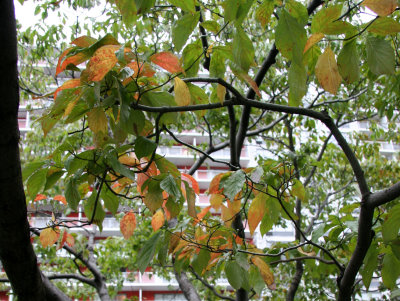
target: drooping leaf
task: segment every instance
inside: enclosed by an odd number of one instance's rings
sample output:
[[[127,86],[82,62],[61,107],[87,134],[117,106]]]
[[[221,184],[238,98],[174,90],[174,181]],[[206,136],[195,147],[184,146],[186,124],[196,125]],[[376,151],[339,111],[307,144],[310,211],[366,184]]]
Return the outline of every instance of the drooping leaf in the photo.
[[[243,269],[240,265],[235,262],[237,261],[230,261],[225,264],[225,274],[231,286],[235,289],[239,289],[241,288],[244,281],[243,276]]]
[[[155,54],[150,57],[150,60],[155,64],[159,66],[167,71],[171,73],[175,73],[184,72],[178,57],[177,57],[173,54],[169,52],[161,52]]]
[[[40,241],[43,247],[45,248],[49,246],[51,246],[58,240],[59,236],[60,235],[58,230],[54,230],[53,228],[46,228],[40,232]]]
[[[302,201],[306,201],[306,192],[304,187],[302,183],[298,180],[294,180],[294,183],[291,189],[291,194],[295,197],[296,197]]]
[[[156,149],[157,148],[157,144],[151,140],[147,138],[140,136],[138,136],[135,141],[135,145],[134,148],[136,156],[139,160],[144,157],[151,155]]]
[[[358,81],[360,76],[360,61],[356,46],[356,41],[354,40],[348,43],[343,46],[341,51],[338,56],[338,69],[340,74],[344,80],[348,84]]]
[[[242,189],[246,179],[245,174],[242,170],[238,170],[230,175],[223,185],[224,190],[224,194],[233,202],[234,198]]]
[[[182,52],[182,59],[183,69],[186,70],[186,76],[189,77],[195,76],[198,74],[200,61],[199,59],[203,54],[203,48],[201,44],[201,40],[196,40],[196,41],[190,44],[186,45]]]
[[[58,88],[56,90],[54,93],[54,100],[56,100],[57,96],[58,93],[63,90],[77,87],[81,85],[80,79],[79,78],[77,79],[72,79],[68,80],[65,82]]]
[[[276,199],[272,198],[268,198],[266,201],[266,206],[265,213],[262,219],[260,226],[260,231],[261,235],[265,235],[266,234],[272,229],[274,225],[279,219],[281,212],[281,207],[279,203]]]
[[[144,197],[143,201],[148,209],[153,213],[162,206],[164,200],[163,197],[163,193],[162,195],[163,190],[160,188],[160,184],[159,181],[152,180],[148,180],[147,189],[148,189]]]
[[[389,243],[397,238],[398,236],[399,231],[400,227],[400,204],[397,204],[397,205],[391,208],[387,216],[387,217],[382,226],[382,233],[383,239],[385,243]]]
[[[125,239],[129,239],[133,234],[136,227],[136,217],[133,211],[126,213],[123,217],[120,222],[120,230]]]
[[[80,47],[88,47],[92,45],[97,41],[96,39],[89,36],[81,36],[72,41],[71,44],[73,44]]]
[[[341,14],[342,10],[342,5],[330,5],[332,6],[325,7],[318,11],[315,15],[312,20],[311,29],[312,33],[325,33],[326,28],[327,28],[337,21]]]
[[[251,265],[249,271],[249,282],[251,286],[252,286],[255,292],[259,295],[261,295],[262,291],[265,287],[265,283],[258,268],[254,265]]]
[[[396,287],[396,282],[398,278],[400,275],[400,261],[391,253],[386,253],[384,256],[382,269],[381,272],[382,279],[383,283],[387,288],[392,289]]]
[[[187,12],[194,13],[195,13],[195,0],[168,0],[168,2],[175,6],[176,6]]]
[[[66,187],[65,196],[67,201],[70,208],[76,211],[77,209],[77,207],[80,201],[80,195],[77,186],[76,182],[72,177],[67,183]]]
[[[185,82],[178,77],[174,77],[174,86],[175,100],[178,106],[186,106],[190,104],[191,98],[190,90],[189,89]]]
[[[194,191],[198,196],[200,194],[200,190],[198,182],[190,175],[185,173],[182,173],[181,176],[182,180],[186,181]]]
[[[291,59],[297,62],[301,62],[302,56],[303,51],[307,40],[306,33],[304,26],[300,25],[296,19],[292,16],[284,9],[281,13],[276,30],[275,34],[276,38],[276,46],[280,51],[285,58]]]
[[[366,0],[362,2],[362,5],[367,7],[371,10],[378,14],[378,15],[383,17],[389,15],[397,8],[398,4],[396,0]]]
[[[241,27],[237,27],[236,32],[233,38],[233,43],[232,48],[234,63],[238,65],[243,71],[247,73],[250,67],[254,60],[255,51],[254,50],[253,43],[245,32]]]
[[[165,219],[163,211],[160,209],[156,211],[156,212],[152,217],[151,224],[154,231],[156,231],[162,227],[164,225]]]
[[[108,125],[108,121],[105,113],[103,108],[101,107],[96,107],[87,113],[88,117],[88,125],[91,130],[96,134],[102,131],[105,135],[107,133]]]
[[[101,197],[104,202],[105,207],[114,215],[117,213],[119,205],[119,201],[117,196],[107,187],[103,187],[102,191],[101,192]]]
[[[213,20],[206,20],[208,21],[203,21],[200,25],[206,30],[211,32],[215,34],[219,32],[220,31],[220,27],[219,23]]]
[[[323,88],[325,90],[333,94],[336,94],[342,80],[342,79],[339,73],[338,68],[336,61],[335,56],[332,50],[328,46],[325,50],[323,54],[321,54],[319,58],[315,67],[315,73],[319,82]]]
[[[289,106],[300,106],[302,102],[301,101],[307,91],[307,74],[305,66],[302,63],[298,64],[297,62],[293,61],[289,69],[288,81],[289,85]]]
[[[123,22],[128,26],[132,26],[132,24],[136,21],[137,17],[137,13],[136,2],[132,0],[114,0],[121,14]]]
[[[101,203],[100,199],[97,195],[97,191],[93,190],[91,195],[90,196],[84,203],[84,210],[85,214],[89,221],[91,221],[99,227],[100,233],[102,230],[102,224],[106,214]]]
[[[362,276],[363,282],[367,290],[369,289],[372,277],[378,263],[378,259],[379,251],[378,244],[375,242],[370,245],[370,246],[364,260],[364,265],[362,271],[360,272]]]
[[[33,200],[40,191],[44,189],[46,183],[47,169],[39,169],[30,176],[27,181],[27,191],[29,198]]]
[[[219,194],[212,194],[210,197],[210,201],[209,199],[210,204],[214,210],[218,211],[221,207],[222,204],[225,199],[225,197],[223,195]]]
[[[274,276],[267,263],[259,257],[257,256],[252,256],[251,259],[252,263],[257,266],[265,283],[267,284],[268,288],[272,290],[276,289],[276,285],[274,280]]]
[[[201,275],[203,270],[207,267],[209,260],[210,262],[211,256],[209,250],[205,249],[201,249],[199,253],[194,259],[192,262],[192,266],[196,273],[197,273],[200,275]]]
[[[200,15],[200,12],[196,12],[195,14],[191,13],[186,14],[175,22],[172,28],[172,40],[174,44],[175,48],[175,49],[178,53],[186,43],[189,37],[193,31],[196,27],[198,23]]]
[[[218,99],[221,104],[224,102],[226,93],[226,89],[225,86],[218,84],[217,85],[217,91],[216,91]]]
[[[270,0],[266,0],[261,3],[256,10],[256,19],[260,22],[262,27],[265,27],[269,22],[274,9],[274,1]]]
[[[388,17],[380,17],[374,21],[367,29],[368,31],[376,34],[386,36],[384,35],[394,34],[400,32],[400,23],[392,18]]]
[[[137,257],[137,264],[140,272],[143,274],[151,261],[153,258],[156,251],[157,244],[162,232],[158,231],[152,235],[148,241],[146,241],[144,245],[140,251]]]
[[[393,74],[395,70],[395,55],[394,50],[391,45],[390,42],[380,38],[371,36],[366,39],[367,62],[371,71],[378,76],[384,74]]]
[[[252,235],[253,235],[255,230],[262,219],[266,211],[266,199],[269,197],[264,193],[260,192],[252,201],[249,208],[248,213],[248,222],[251,236]]]
[[[180,198],[181,194],[180,190],[173,176],[169,174],[160,182],[160,188],[161,188],[167,192],[170,195],[174,196],[178,199]]]

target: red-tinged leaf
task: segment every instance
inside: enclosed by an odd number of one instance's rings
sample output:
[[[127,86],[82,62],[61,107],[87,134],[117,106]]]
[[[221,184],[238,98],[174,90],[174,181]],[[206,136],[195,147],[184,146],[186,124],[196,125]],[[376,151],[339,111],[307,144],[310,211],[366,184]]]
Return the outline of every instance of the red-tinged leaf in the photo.
[[[153,230],[156,231],[162,227],[164,225],[165,219],[164,215],[162,210],[157,210],[155,214],[153,215],[151,223]]]
[[[362,2],[362,5],[367,7],[371,10],[373,11],[380,16],[387,16],[394,12],[398,5],[396,0],[366,0]]]
[[[263,193],[259,193],[253,200],[250,205],[248,213],[248,219],[249,227],[251,235],[253,235],[256,228],[261,221],[264,216],[266,207],[266,195]]]
[[[67,237],[67,232],[65,230],[65,229],[60,232],[63,232],[59,235],[61,236],[62,234],[62,237],[58,244],[57,243],[57,248],[56,248],[57,250],[61,249],[66,241]]]
[[[150,77],[154,76],[155,72],[148,63],[138,63],[137,61],[133,61],[126,65],[126,67],[128,67],[134,71],[133,77],[135,78],[143,76],[146,77]]]
[[[67,233],[66,236],[66,241],[65,241],[68,246],[73,247],[75,243],[75,239],[74,238],[71,234]]]
[[[178,106],[186,106],[190,104],[191,98],[190,90],[184,81],[177,77],[175,77],[174,80],[174,88],[175,102],[176,102]]]
[[[95,43],[97,41],[96,39],[89,36],[82,36],[72,41],[71,44],[73,44],[80,47],[88,47]]]
[[[41,194],[37,194],[34,200],[34,202],[46,199],[48,197],[45,195]]]
[[[223,173],[222,173],[215,176],[210,183],[210,184],[208,192],[210,194],[218,194],[222,192],[224,190],[219,188],[221,179],[223,175]]]
[[[262,97],[257,84],[252,78],[252,77],[242,70],[233,66],[231,66],[231,69],[236,76],[243,81],[245,81],[254,91],[260,98]]]
[[[182,67],[178,57],[173,54],[169,52],[161,52],[156,54],[155,54],[150,57],[151,62],[159,66],[167,71],[171,73],[177,73],[181,72],[184,73],[184,69]]]
[[[197,214],[197,219],[196,219],[194,224],[196,224],[201,221],[204,217],[209,211],[211,208],[211,206],[206,206],[208,207],[203,208],[201,212]]]
[[[58,60],[58,62],[56,68],[56,74],[55,74],[56,76],[60,73],[64,71],[64,69],[62,69],[61,64],[62,66],[62,62],[65,56],[70,52],[72,48],[69,48],[65,50],[60,56]]]
[[[134,231],[136,227],[136,218],[134,213],[133,212],[129,212],[124,215],[120,222],[120,230],[124,237],[126,239],[130,238],[133,234]]]
[[[199,185],[197,181],[190,175],[185,173],[182,173],[180,178],[190,184],[189,185],[194,191],[198,196],[200,193]]]
[[[75,66],[76,66],[84,62],[89,58],[88,54],[87,54],[83,52],[80,52],[75,55],[68,57],[63,60],[61,64],[60,65],[61,60],[61,56],[60,58],[56,69],[56,76],[60,73],[62,72],[71,64]],[[63,58],[67,54],[69,53],[69,50],[66,54],[65,52],[62,54]],[[67,48],[66,52],[68,50]]]
[[[53,199],[62,203],[65,205],[67,205],[67,202],[65,197],[61,195],[55,195]]]
[[[325,90],[333,94],[336,94],[342,80],[342,79],[339,73],[338,68],[336,61],[335,56],[332,50],[328,46],[325,50],[323,54],[321,54],[319,58],[315,67],[315,73],[319,82],[323,88]]]
[[[81,84],[79,77],[78,79],[72,79],[68,80],[61,85],[62,86],[58,87],[54,93],[54,100],[56,100],[57,96],[58,93],[63,90],[68,89],[74,88],[80,86]]]
[[[304,48],[303,53],[305,53],[314,45],[324,38],[326,36],[322,33],[314,33],[316,34],[312,34],[308,39]]]
[[[276,285],[274,281],[274,276],[267,263],[259,257],[257,256],[252,256],[251,259],[252,263],[256,265],[257,266],[264,281],[267,285],[269,289],[274,290],[276,289]]]
[[[43,247],[51,246],[52,245],[58,240],[59,236],[59,231],[52,228],[47,228],[43,230],[42,230],[40,234],[40,241]]]
[[[117,56],[116,58],[115,52],[119,50],[120,46],[118,45],[105,45],[96,50],[94,54],[90,60],[87,67],[88,75],[88,81],[101,81],[108,72],[115,66],[118,61]]]
[[[212,194],[210,197],[210,204],[216,211],[220,209],[223,202],[225,200],[225,196],[224,196],[220,194]]]

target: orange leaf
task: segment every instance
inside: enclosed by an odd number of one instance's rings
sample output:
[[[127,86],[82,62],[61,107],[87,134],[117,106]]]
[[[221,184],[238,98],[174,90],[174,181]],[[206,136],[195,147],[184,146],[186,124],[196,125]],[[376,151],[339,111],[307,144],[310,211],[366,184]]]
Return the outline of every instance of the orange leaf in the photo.
[[[231,208],[226,207],[225,205],[221,205],[221,217],[224,222],[225,226],[230,227],[233,220],[235,214],[233,213]]]
[[[342,79],[339,73],[338,68],[336,61],[335,56],[332,50],[329,47],[325,49],[324,53],[319,56],[317,63],[315,67],[315,73],[319,82],[323,88],[325,90],[333,94],[336,94],[342,80]]]
[[[134,231],[136,227],[136,219],[135,215],[132,211],[127,213],[126,213],[120,222],[120,229],[125,239],[127,239],[132,236]]]
[[[96,39],[89,36],[82,36],[72,41],[71,44],[73,44],[80,47],[88,47],[95,43],[97,41]]]
[[[60,57],[56,68],[56,76],[60,73],[64,71],[70,64],[77,66],[85,61],[89,58],[87,54],[82,52],[80,52],[75,55],[68,57],[67,58],[63,60],[63,59],[71,50],[71,48],[67,49],[67,51],[66,49]]]
[[[189,183],[189,185],[194,191],[198,196],[200,193],[199,185],[197,181],[190,175],[185,173],[181,173],[181,179]]]
[[[57,249],[56,247],[57,250],[61,249],[66,241],[67,237],[67,232],[64,230],[62,230],[62,238],[57,245]]]
[[[40,234],[40,241],[43,247],[51,246],[52,245],[57,241],[59,237],[59,233],[58,230],[56,231],[52,228],[47,228],[43,230],[42,230]]]
[[[42,194],[37,194],[34,200],[34,202],[42,200],[47,198],[47,196]]]
[[[228,199],[227,204],[229,209],[230,207],[230,209],[235,216],[241,209],[241,203],[240,199],[236,199],[233,201],[229,201]]]
[[[326,36],[322,33],[314,33],[316,34],[312,34],[308,39],[304,48],[303,53],[307,52],[307,50],[317,43],[323,38]]]
[[[220,189],[219,187],[221,178],[223,175],[223,173],[222,173],[215,176],[210,183],[209,190],[209,194],[216,194],[221,193],[223,189]]]
[[[169,52],[161,52],[151,56],[150,59],[153,63],[159,66],[167,71],[171,73],[175,73],[184,72],[184,69],[182,68],[178,57],[173,54]]]
[[[265,200],[265,194],[261,193],[259,193],[253,200],[250,205],[248,213],[248,217],[249,229],[252,236],[254,232],[258,225],[261,221],[265,213],[265,209],[266,205]]]
[[[133,77],[136,78],[141,76],[148,77],[152,77],[155,73],[155,72],[148,63],[138,63],[137,61],[133,61],[128,64],[125,66],[131,68],[134,72]]]
[[[390,15],[396,9],[397,5],[397,1],[395,0],[366,0],[364,1],[363,1],[362,5],[367,7],[371,10],[375,12],[377,14],[382,17]]]
[[[118,45],[105,45],[96,50],[94,54],[90,60],[87,67],[88,75],[88,81],[101,81],[108,72],[115,66],[118,61],[117,56],[116,58],[115,52],[121,47]]]
[[[151,223],[152,226],[154,231],[156,231],[161,228],[164,224],[165,220],[164,214],[163,214],[162,210],[157,210],[155,214],[153,215]]]
[[[61,91],[67,89],[75,88],[81,85],[79,77],[78,79],[72,79],[68,80],[65,82],[59,87],[55,90],[54,95],[54,101],[57,97],[57,94]]]
[[[196,224],[201,221],[204,217],[209,211],[211,208],[211,206],[208,206],[204,208],[201,212],[197,214],[197,218],[194,223],[195,224]]]
[[[270,269],[268,264],[263,260],[259,257],[255,256],[253,256],[252,255],[251,260],[258,268],[264,281],[267,285],[269,289],[273,290],[276,289],[276,285],[274,281],[274,276]]]
[[[53,199],[62,203],[65,205],[67,205],[66,198],[64,196],[60,195],[55,195]]]
[[[71,234],[67,233],[66,236],[66,242],[68,246],[73,247],[75,243],[75,239],[74,238]]]

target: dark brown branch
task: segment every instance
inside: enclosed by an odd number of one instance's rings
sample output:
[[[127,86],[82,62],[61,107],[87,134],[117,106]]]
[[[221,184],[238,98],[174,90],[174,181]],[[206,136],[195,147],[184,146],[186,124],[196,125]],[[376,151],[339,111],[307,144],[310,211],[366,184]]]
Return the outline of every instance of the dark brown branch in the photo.
[[[270,262],[269,264],[271,265],[275,264],[284,263],[295,261],[297,262],[299,261],[311,259],[320,261],[326,264],[335,264],[335,262],[334,261],[330,261],[317,256],[302,256],[304,257],[300,257],[285,259],[279,260]]]
[[[48,275],[46,276],[49,280],[66,279],[74,279],[87,284],[91,286],[95,287],[95,285],[94,280],[77,274],[56,274],[52,275]]]

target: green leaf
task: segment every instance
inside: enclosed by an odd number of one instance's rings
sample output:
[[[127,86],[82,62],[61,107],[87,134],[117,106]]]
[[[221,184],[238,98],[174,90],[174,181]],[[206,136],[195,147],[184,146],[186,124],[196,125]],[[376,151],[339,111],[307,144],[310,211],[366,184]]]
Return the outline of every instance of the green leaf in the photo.
[[[61,170],[60,171],[56,171],[52,173],[47,177],[45,186],[44,191],[45,191],[53,187],[58,180],[63,176],[65,172]]]
[[[208,263],[211,257],[210,252],[206,249],[201,249],[199,253],[194,259],[192,262],[192,266],[196,273],[200,275],[201,275],[203,270],[204,270]]]
[[[360,76],[360,61],[356,45],[356,41],[352,40],[351,42],[345,44],[339,54],[337,59],[339,72],[345,82],[349,84],[359,80]]]
[[[135,0],[137,11],[138,14],[144,14],[148,12],[153,8],[155,4],[155,0]]]
[[[116,0],[115,2],[122,16],[122,19],[124,23],[128,26],[130,26],[135,22],[137,18],[136,13],[137,15],[137,10],[136,6],[135,1],[129,0]]]
[[[298,21],[285,10],[282,10],[278,23],[275,34],[276,40],[276,47],[279,49],[283,56],[296,62],[300,64],[302,60],[303,51],[307,40],[306,32],[303,26],[298,23]]]
[[[234,261],[230,261],[225,264],[225,274],[231,286],[235,289],[239,289],[241,288],[244,281],[243,275],[244,273],[243,267],[242,269],[239,264]]]
[[[224,13],[225,11],[224,17],[226,22],[229,22],[234,21],[238,24],[241,24],[248,13],[254,1],[255,0],[225,0],[224,4]]]
[[[318,242],[318,239],[324,235],[326,231],[325,228],[326,225],[324,223],[320,225],[315,229],[313,230],[311,240],[316,243]]]
[[[394,74],[395,68],[395,56],[394,51],[389,41],[376,37],[369,36],[366,41],[367,62],[372,73],[376,75],[389,74]]]
[[[234,199],[235,195],[239,193],[242,189],[246,179],[245,174],[242,170],[238,170],[238,171],[233,172],[223,184],[224,192],[224,193],[232,202]]]
[[[400,204],[397,204],[397,205],[391,208],[387,216],[387,217],[382,226],[382,231],[383,241],[387,244],[394,240],[398,239],[398,235],[400,227]]]
[[[142,187],[142,191],[144,191],[147,186],[148,190],[143,200],[147,208],[153,213],[162,206],[163,202],[163,197],[162,193],[163,191],[160,187],[160,181],[158,180],[149,179],[144,183]]]
[[[384,284],[387,288],[392,289],[396,287],[396,282],[398,278],[400,275],[400,262],[393,254],[389,253],[388,253],[384,256],[382,269],[381,273],[382,279]]]
[[[164,106],[166,107],[177,106],[177,105],[174,99],[174,96],[167,92],[149,92],[142,95],[141,101],[144,105],[148,105],[154,107],[160,107]],[[176,112],[164,113],[160,119],[160,124],[166,124],[164,125],[173,124],[177,124],[178,115]]]
[[[175,6],[176,6],[187,12],[195,13],[195,0],[168,0],[168,2]]]
[[[285,6],[291,16],[292,15],[297,20],[299,24],[303,25],[303,26],[307,24],[309,18],[307,8],[301,3],[293,0],[289,0],[286,4],[286,6]]]
[[[102,224],[106,214],[101,203],[99,197],[97,200],[97,191],[93,190],[92,194],[90,196],[84,203],[84,212],[86,216],[89,221],[93,219],[93,223],[97,225],[99,228],[101,233],[102,229]]]
[[[269,22],[273,13],[274,9],[274,1],[272,0],[265,0],[260,4],[256,10],[256,19],[260,22],[262,27],[265,27]]]
[[[212,55],[211,54],[210,69],[210,76],[213,77],[220,78],[224,78],[224,75],[226,71],[226,66],[225,62],[226,58],[223,54],[222,51],[217,50],[219,49],[214,49]]]
[[[90,161],[94,159],[94,154],[92,150],[88,150],[81,153],[75,156],[73,156],[67,159],[65,163],[65,167],[68,172],[69,175],[73,174],[78,170],[84,168],[89,162]]]
[[[189,13],[186,14],[175,22],[172,28],[172,40],[174,44],[175,48],[175,49],[178,53],[186,43],[190,35],[196,27],[198,23],[200,15],[200,12],[196,12],[195,14]]]
[[[77,207],[80,201],[80,195],[77,187],[76,180],[73,178],[72,178],[67,182],[66,187],[65,196],[68,204],[70,208],[76,211],[77,209]]]
[[[251,265],[249,271],[249,282],[252,287],[257,294],[257,295],[261,295],[262,291],[265,287],[265,283],[261,275],[259,270],[255,265]]]
[[[261,235],[265,235],[266,234],[272,229],[274,225],[279,219],[281,211],[281,207],[278,201],[272,197],[268,197],[266,200],[265,205],[265,213],[262,220],[261,219],[260,230]]]
[[[175,177],[175,178],[179,178],[180,177],[180,173],[178,169],[175,164],[174,164],[160,155],[156,154],[155,158],[155,162],[157,167],[160,171],[162,173],[169,173]]]
[[[196,85],[189,83],[187,83],[191,96],[191,100],[192,104],[207,104],[209,101],[208,95],[207,94],[203,89]]]
[[[368,290],[370,285],[373,274],[376,268],[378,263],[378,259],[379,251],[378,244],[375,242],[370,245],[370,246],[364,260],[364,266],[361,272],[360,272],[362,276],[363,282],[367,290]]]
[[[379,17],[379,18],[375,20],[372,24],[372,25],[367,28],[368,31],[376,34],[385,36],[391,34],[397,33],[400,32],[400,23],[393,19],[394,18],[386,17]]]
[[[299,107],[302,103],[301,101],[307,91],[307,74],[305,66],[301,63],[299,64],[293,61],[289,69],[288,81],[289,85],[289,105]]]
[[[160,237],[161,237],[162,231],[158,231],[152,235],[148,241],[146,241],[143,247],[139,252],[139,253],[137,257],[137,264],[140,272],[143,274],[148,266],[150,262],[153,258],[156,251],[157,244]]]
[[[171,174],[168,174],[160,183],[160,187],[170,195],[174,196],[178,199],[180,198],[181,194],[180,190],[174,178]]]
[[[220,24],[219,26],[218,22],[212,20],[208,20],[201,23],[201,26],[208,31],[213,32],[214,34],[218,33],[220,29]]]
[[[141,136],[138,136],[135,141],[134,150],[136,155],[139,160],[144,157],[151,155],[156,149],[157,148],[157,144],[151,140]]]
[[[188,77],[192,77],[197,75],[198,73],[200,60],[198,59],[202,56],[203,52],[203,49],[201,44],[201,40],[200,39],[188,45],[183,49],[182,55],[183,67],[186,71],[186,76]]]
[[[46,178],[48,169],[46,168],[44,169],[40,169],[35,172],[28,178],[27,185],[27,190],[29,198],[33,200],[36,196],[44,187],[46,183]]]
[[[117,213],[119,205],[119,201],[117,196],[107,187],[103,187],[103,188],[100,195],[101,197],[104,202],[105,207],[114,215]]]
[[[45,163],[45,161],[38,161],[36,162],[32,162],[25,165],[22,172],[23,181],[27,181],[25,180],[36,171],[42,167]]]
[[[306,193],[305,189],[303,185],[299,180],[295,179],[294,182],[294,183],[291,189],[291,194],[296,197],[302,201],[306,201]]]
[[[135,176],[134,172],[130,170],[124,165],[120,162],[119,161],[117,157],[117,153],[114,151],[113,151],[109,153],[106,158],[108,164],[112,167],[114,171],[134,181],[135,181]]]
[[[325,29],[333,23],[340,17],[342,9],[342,5],[331,5],[333,6],[326,7],[318,11],[312,19],[311,30],[312,33],[324,33]]]
[[[251,65],[254,61],[254,56],[255,54],[252,42],[244,31],[241,27],[237,27],[236,32],[233,38],[233,43],[232,47],[233,59],[234,59],[233,63],[237,64],[243,71],[248,72]]]

